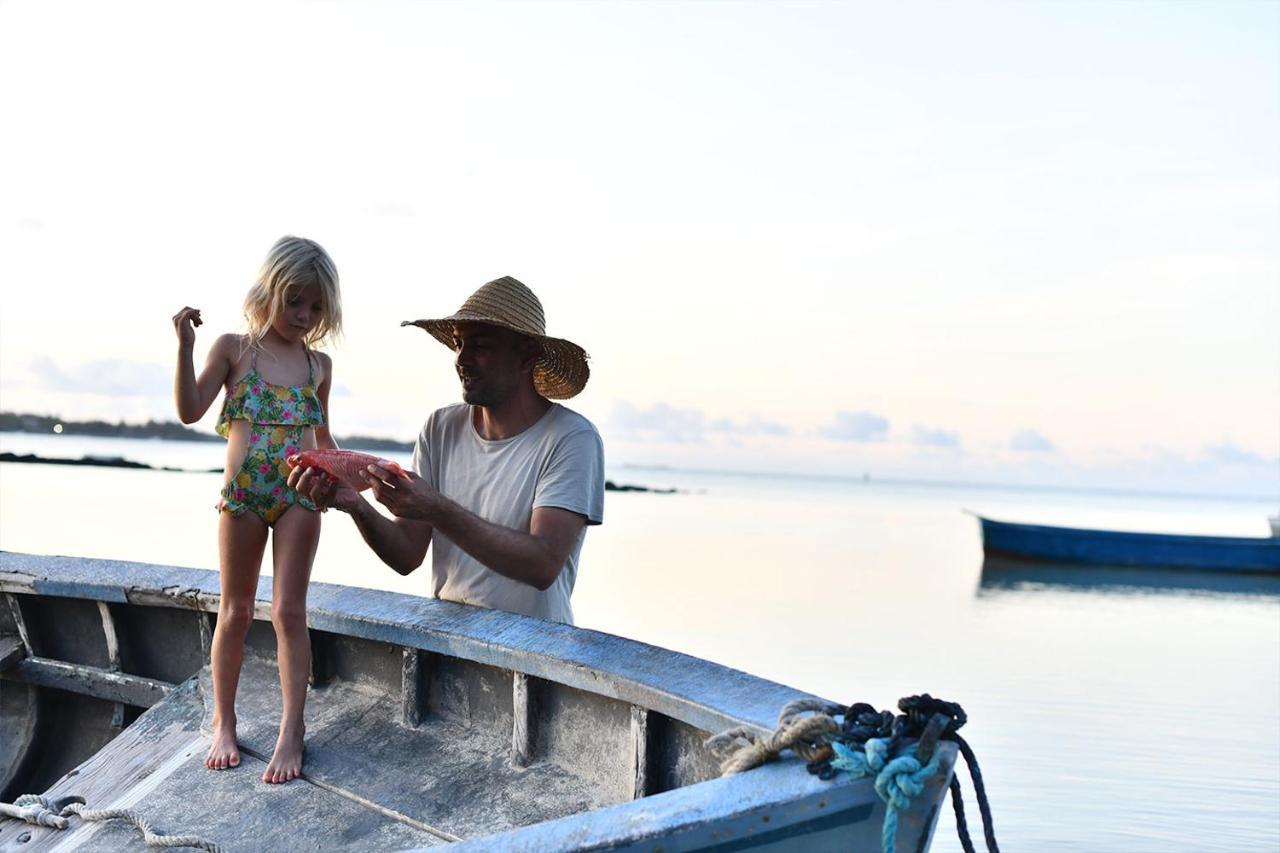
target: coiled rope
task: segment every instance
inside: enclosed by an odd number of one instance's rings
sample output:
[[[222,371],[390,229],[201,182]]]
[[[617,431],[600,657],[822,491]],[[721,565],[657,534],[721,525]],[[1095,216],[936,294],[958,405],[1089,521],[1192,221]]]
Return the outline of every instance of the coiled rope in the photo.
[[[221,853],[218,845],[197,835],[164,835],[155,832],[149,821],[138,812],[126,809],[93,810],[85,808],[83,797],[69,797],[52,799],[32,794],[19,796],[12,805],[0,802],[0,816],[18,818],[32,824],[63,830],[67,828],[70,816],[74,815],[87,822],[126,819],[142,832],[146,845],[153,847],[189,847],[216,853]]]
[[[874,779],[874,788],[887,807],[881,838],[883,853],[894,853],[899,811],[908,807],[940,765],[936,745],[940,739],[955,742],[968,765],[983,822],[984,836],[989,853],[999,853],[989,803],[976,757],[967,742],[956,732],[968,719],[961,705],[924,695],[905,697],[898,702],[900,715],[878,710],[864,702],[846,707],[811,699],[794,700],[782,707],[775,732],[763,736],[743,726],[710,737],[705,744],[716,754],[722,755],[721,775],[739,773],[773,760],[788,749],[807,762],[808,771],[827,781],[839,771]],[[966,821],[959,777],[953,774],[949,787],[956,817],[957,833],[965,853],[975,853]]]

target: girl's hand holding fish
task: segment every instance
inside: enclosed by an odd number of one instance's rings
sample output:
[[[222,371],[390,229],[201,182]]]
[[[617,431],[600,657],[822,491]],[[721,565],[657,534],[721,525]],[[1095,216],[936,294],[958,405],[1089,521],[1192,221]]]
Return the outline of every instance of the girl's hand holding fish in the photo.
[[[292,468],[286,482],[289,487],[295,490],[298,494],[308,498],[322,511],[332,507],[344,512],[351,512],[362,502],[355,490],[345,486],[335,478],[318,468],[299,466]]]

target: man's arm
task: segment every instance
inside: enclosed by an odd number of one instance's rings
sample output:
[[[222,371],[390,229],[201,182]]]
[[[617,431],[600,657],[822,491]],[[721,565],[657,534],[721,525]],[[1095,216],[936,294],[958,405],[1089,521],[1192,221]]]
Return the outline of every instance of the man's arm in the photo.
[[[421,478],[412,474],[407,481],[378,466],[370,466],[370,471],[361,473],[373,490],[375,498],[396,516],[397,521],[424,524],[428,530],[438,529],[461,549],[487,567],[499,574],[542,590],[549,588],[559,575],[586,522],[585,517],[572,511],[553,507],[538,507],[533,510],[528,532],[505,527],[486,520],[442,495]],[[369,511],[386,521],[369,506]]]
[[[400,574],[408,575],[422,564],[432,537],[432,526],[424,521],[408,518],[387,519],[352,489],[341,485],[334,479],[318,469],[310,468],[294,468],[289,475],[288,484],[300,494],[307,496],[320,508],[332,507],[350,515],[365,541],[383,562]]]
[[[383,562],[401,575],[408,575],[423,563],[432,535],[432,526],[423,522],[402,518],[388,519],[382,515],[369,503],[357,495],[357,505],[349,510],[342,510],[349,512],[364,540]]]

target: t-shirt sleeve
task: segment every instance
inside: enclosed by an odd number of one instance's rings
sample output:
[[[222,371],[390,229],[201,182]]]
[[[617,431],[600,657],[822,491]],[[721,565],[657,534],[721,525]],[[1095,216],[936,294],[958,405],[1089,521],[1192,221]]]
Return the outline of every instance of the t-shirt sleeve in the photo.
[[[415,442],[411,459],[411,468],[434,488],[438,488],[431,464],[432,460],[430,442],[430,436],[433,419],[429,418],[424,424]]]
[[[537,483],[532,507],[554,507],[568,510],[585,516],[588,524],[600,524],[603,520],[604,486],[604,458],[602,440],[594,429],[589,428],[574,431],[556,443]]]

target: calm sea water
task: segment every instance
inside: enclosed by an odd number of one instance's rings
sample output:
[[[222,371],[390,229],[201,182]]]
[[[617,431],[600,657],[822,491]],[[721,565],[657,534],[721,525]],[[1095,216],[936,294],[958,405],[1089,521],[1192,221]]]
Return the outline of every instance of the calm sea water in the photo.
[[[964,731],[982,762],[1002,845],[1006,850],[1175,851],[1274,851],[1280,848],[1280,582],[1264,579],[1227,581],[1190,575],[984,568],[977,523],[963,508],[1007,519],[1114,528],[1264,536],[1274,505],[1248,500],[1124,495],[621,469],[608,472],[615,481],[681,489],[679,494],[609,493],[605,524],[588,532],[574,604],[579,624],[688,652],[838,700],[893,707],[898,697],[924,691],[963,703],[971,720]],[[220,474],[0,464],[0,549],[115,558],[216,569],[215,512]],[[222,445],[0,434],[0,450],[75,457],[89,452],[193,469],[221,466]],[[314,576],[323,581],[427,594],[427,570],[403,579],[371,557],[346,517],[328,515]],[[934,850],[958,851],[949,809],[940,822]],[[966,776],[971,821],[977,817]]]

